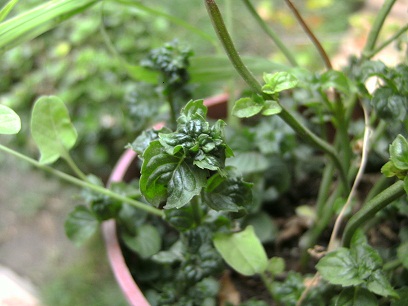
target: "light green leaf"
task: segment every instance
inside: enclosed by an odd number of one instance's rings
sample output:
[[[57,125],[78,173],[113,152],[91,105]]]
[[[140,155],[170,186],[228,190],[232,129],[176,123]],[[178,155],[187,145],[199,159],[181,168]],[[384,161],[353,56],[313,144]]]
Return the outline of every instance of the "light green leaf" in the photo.
[[[10,0],[0,11],[0,22],[2,22],[7,16],[13,8],[17,3],[20,0]]]
[[[157,229],[157,228],[149,224],[145,224],[138,227],[137,232],[135,236],[130,235],[124,231],[122,234],[122,238],[127,247],[128,247],[134,251],[138,254],[143,258],[148,258],[152,256],[160,251],[162,242],[160,234]]]
[[[68,111],[62,100],[55,96],[46,96],[38,99],[35,103],[32,114],[31,125],[31,130],[33,138],[41,152],[40,163],[45,164],[52,163],[61,157],[65,157],[70,149],[74,146],[77,138],[77,133],[75,128],[71,123]]]
[[[273,257],[269,259],[267,268],[268,272],[272,274],[274,276],[281,274],[285,271],[285,262],[283,258],[281,257]]]
[[[265,73],[263,77],[266,84],[262,87],[262,91],[268,94],[273,94],[278,93],[284,90],[290,89],[296,87],[298,80],[295,76],[287,72],[276,72],[278,73],[271,74],[267,74]]]
[[[21,127],[21,121],[18,115],[10,108],[6,106],[2,105],[0,105],[0,134],[16,134],[20,131]]]
[[[398,294],[397,293],[393,288],[382,270],[375,270],[368,279],[366,285],[368,290],[374,293],[385,297],[389,296],[398,298]]]
[[[262,109],[264,105],[248,97],[244,97],[246,98],[242,98],[235,102],[235,104],[232,110],[232,114],[237,117],[240,118],[248,118],[253,116],[259,113]]]
[[[267,255],[252,226],[248,226],[244,231],[230,234],[220,233],[216,234],[213,241],[216,249],[230,266],[238,272],[244,275],[249,276],[265,271],[268,265]]]
[[[352,286],[359,285],[365,281],[359,277],[357,264],[354,259],[351,255],[349,249],[345,248],[340,248],[329,253],[321,259],[316,266],[317,269],[322,276],[327,281],[332,284],[346,286]]]
[[[93,235],[97,230],[99,226],[99,222],[96,217],[87,207],[83,206],[77,206],[68,216],[65,222],[64,226],[67,237],[71,240],[77,245],[81,245]]]
[[[277,101],[269,100],[267,100],[263,109],[262,114],[266,116],[270,116],[278,114],[282,111],[282,107],[280,105]]]
[[[269,163],[268,159],[262,154],[258,152],[254,151],[245,151],[243,152],[237,152],[233,158],[227,159],[226,163],[228,166],[232,166],[238,169],[241,174],[244,175],[254,173],[258,173],[264,171],[268,169]]]

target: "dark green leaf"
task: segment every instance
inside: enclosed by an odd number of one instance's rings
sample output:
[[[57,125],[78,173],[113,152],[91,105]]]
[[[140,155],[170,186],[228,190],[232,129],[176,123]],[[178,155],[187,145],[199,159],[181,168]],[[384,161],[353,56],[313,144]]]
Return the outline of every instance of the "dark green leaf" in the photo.
[[[385,297],[389,296],[398,298],[398,295],[391,285],[387,278],[382,270],[375,270],[368,279],[366,285],[368,290],[374,293]]]
[[[378,305],[377,299],[374,294],[367,290],[363,288],[359,288],[346,288],[342,290],[335,303],[335,306],[374,306]]]
[[[252,226],[248,226],[244,231],[230,234],[220,233],[216,233],[213,241],[216,249],[227,263],[238,272],[244,275],[250,276],[255,274],[264,272],[268,264],[268,260],[263,246],[256,235]]]
[[[349,249],[345,248],[341,248],[329,253],[321,259],[316,266],[317,269],[322,276],[327,281],[332,284],[346,286],[353,286],[361,284],[365,281],[359,277],[358,268],[357,264],[355,260],[351,255]]]
[[[391,302],[391,306],[404,306],[408,305],[408,286],[407,288],[406,286],[402,288],[397,290],[397,294],[398,293],[400,298],[395,300]]]
[[[32,136],[38,147],[41,154],[40,163],[45,164],[51,163],[55,161],[60,157],[64,157],[70,149],[74,146],[77,139],[77,133],[75,128],[71,122],[68,111],[62,100],[55,96],[48,96],[40,98],[36,101],[32,112],[31,127]]]
[[[391,145],[390,146],[390,160],[394,163],[395,167],[401,170],[408,170],[408,142],[402,135],[398,135]]]
[[[186,205],[181,208],[176,210],[173,209],[165,210],[165,220],[179,231],[183,232],[189,230],[198,225],[196,222],[195,215],[192,205]]]
[[[246,97],[242,98],[235,102],[235,104],[232,110],[232,114],[237,117],[240,118],[248,118],[253,116],[257,114],[263,109],[264,105],[264,103],[259,103],[258,101],[254,101],[252,98]]]
[[[178,240],[177,242],[172,245],[170,249],[166,251],[162,251],[157,253],[152,256],[152,260],[162,264],[169,264],[182,261],[184,258],[183,252],[184,254],[185,250],[185,249],[181,240]]]
[[[67,220],[65,222],[64,226],[67,237],[75,243],[75,244],[80,245],[90,238],[97,230],[99,225],[99,222],[95,215],[87,208],[84,206],[77,206],[68,216]]]
[[[162,203],[166,203],[165,208],[180,208],[189,202],[193,196],[199,194],[206,181],[207,171],[200,169],[188,164],[185,160],[170,155],[165,152],[163,147],[158,140],[152,142],[145,151],[143,156],[144,160],[141,171],[140,186],[141,192],[149,202],[158,207]]]
[[[159,131],[157,131],[153,129],[149,129],[149,130],[144,131],[132,142],[134,143],[129,144],[128,147],[135,151],[139,156],[143,156],[143,153],[152,141],[158,139],[158,133],[161,132],[163,133],[163,129]]]
[[[388,119],[396,119],[402,121],[406,116],[408,104],[408,98],[395,93],[393,89],[388,87],[381,87],[376,90],[371,101],[371,104],[378,114],[380,118],[387,120]]]
[[[16,134],[20,131],[21,127],[21,121],[18,115],[10,108],[6,106],[2,105],[0,105],[0,134]]]
[[[278,73],[271,74],[267,74],[265,73],[263,77],[266,84],[262,87],[262,91],[269,94],[273,94],[278,93],[284,90],[290,89],[296,87],[296,86],[298,82],[297,78],[293,75],[287,72],[276,72]]]
[[[161,248],[161,237],[156,227],[148,224],[144,224],[138,228],[137,232],[135,236],[129,235],[126,231],[121,234],[122,241],[123,240],[127,247],[134,251],[138,254],[143,258],[148,258],[155,254],[159,252]]]

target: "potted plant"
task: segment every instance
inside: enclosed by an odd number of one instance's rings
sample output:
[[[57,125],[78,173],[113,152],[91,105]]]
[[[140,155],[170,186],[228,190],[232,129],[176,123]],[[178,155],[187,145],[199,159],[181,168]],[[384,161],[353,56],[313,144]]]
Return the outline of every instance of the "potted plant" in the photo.
[[[210,119],[204,100],[195,97],[189,83],[189,60],[192,53],[173,42],[152,51],[140,66],[127,66],[129,72],[157,82],[151,89],[167,102],[164,124],[135,136],[113,174],[107,189],[97,177],[83,174],[69,154],[78,136],[63,102],[56,96],[41,97],[34,105],[31,122],[32,135],[41,153],[39,162],[0,144],[0,150],[14,155],[66,181],[84,188],[83,196],[88,204],[74,208],[65,225],[68,237],[82,243],[103,223],[106,241],[117,248],[108,250],[110,258],[119,258],[123,267],[115,268],[121,283],[130,283],[133,291],[127,299],[134,305],[263,305],[355,305],[403,305],[408,298],[407,272],[406,195],[408,190],[407,87],[408,69],[405,62],[391,68],[371,57],[407,31],[406,25],[381,44],[377,43],[379,32],[395,0],[386,0],[374,21],[362,54],[350,59],[349,66],[342,70],[334,70],[324,49],[292,2],[285,1],[316,47],[326,67],[325,71],[314,72],[298,67],[296,58],[265,23],[249,1],[243,1],[245,7],[279,47],[293,68],[285,67],[275,72],[265,71],[261,82],[252,73],[236,50],[215,0],[204,0],[208,16],[231,63],[247,86],[240,92],[231,91],[229,96],[233,103],[227,107],[226,121]],[[0,133],[16,134],[21,124],[18,116],[10,107],[0,106]],[[47,165],[60,158],[65,159],[77,177],[63,173]],[[373,230],[374,225],[381,226],[394,239],[390,243]],[[140,174],[125,178],[128,165],[140,170]],[[369,92],[366,84],[370,78],[377,78],[377,86]],[[366,180],[368,173],[374,173],[371,181]],[[140,289],[133,284],[134,277]]]

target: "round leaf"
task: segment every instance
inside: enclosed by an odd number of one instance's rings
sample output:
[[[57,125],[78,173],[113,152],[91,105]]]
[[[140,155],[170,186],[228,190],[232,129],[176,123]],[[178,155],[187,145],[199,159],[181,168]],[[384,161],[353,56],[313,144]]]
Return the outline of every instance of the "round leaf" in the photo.
[[[2,105],[0,105],[0,134],[16,134],[20,131],[21,127],[21,121],[18,115],[10,108],[6,106]]]
[[[148,258],[155,254],[159,252],[161,248],[161,243],[162,241],[159,233],[156,227],[148,224],[144,224],[138,228],[137,234],[134,237],[126,233],[122,233],[122,238],[125,244],[131,249],[137,253],[143,258]]]
[[[64,226],[67,237],[75,243],[75,244],[80,245],[91,237],[96,231],[98,229],[99,223],[95,215],[88,209],[84,206],[78,206],[69,214]]]
[[[249,276],[265,271],[268,265],[268,261],[266,253],[252,226],[247,226],[245,230],[241,232],[229,234],[221,233],[216,234],[213,241],[216,249],[230,266],[238,272],[244,275]]]
[[[60,157],[64,157],[67,153],[75,144],[77,137],[77,133],[75,128],[71,123],[68,111],[62,100],[55,96],[40,97],[35,103],[32,114],[31,127],[32,135],[41,153],[40,163],[45,164],[51,163],[55,161]]]
[[[262,110],[263,106],[263,104],[257,102],[250,98],[246,97],[247,98],[242,98],[237,101],[236,102],[232,110],[232,114],[237,117],[240,118],[248,118],[253,116],[257,114]]]

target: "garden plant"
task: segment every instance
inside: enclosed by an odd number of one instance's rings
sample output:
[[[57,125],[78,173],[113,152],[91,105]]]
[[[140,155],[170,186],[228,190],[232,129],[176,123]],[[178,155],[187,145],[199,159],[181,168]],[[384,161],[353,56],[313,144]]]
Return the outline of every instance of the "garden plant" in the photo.
[[[408,119],[408,68],[406,60],[392,67],[372,58],[390,44],[399,43],[403,49],[408,26],[403,26],[382,42],[378,36],[396,0],[386,0],[373,21],[361,55],[350,57],[347,68],[335,70],[322,44],[302,16],[294,1],[285,1],[322,59],[324,69],[313,71],[299,65],[296,55],[262,19],[250,0],[231,2],[248,11],[260,27],[256,35],[265,35],[279,48],[287,64],[275,64],[263,58],[244,58],[238,52],[227,26],[228,22],[215,0],[197,1],[197,7],[205,10],[219,42],[197,27],[136,1],[118,0],[118,7],[132,7],[174,22],[212,47],[226,55],[194,56],[194,51],[181,41],[174,40],[152,49],[136,64],[121,55],[102,25],[100,30],[107,47],[136,85],[133,94],[136,100],[129,109],[130,120],[123,124],[137,126],[133,132],[162,121],[160,128],[147,128],[128,139],[127,149],[137,152],[140,173],[128,182],[113,183],[107,188],[98,176],[85,174],[76,164],[71,154],[77,142],[78,134],[63,99],[54,95],[41,96],[35,101],[30,118],[31,135],[40,152],[39,161],[1,144],[0,150],[82,189],[83,205],[76,207],[67,218],[65,227],[68,237],[79,244],[90,238],[105,220],[115,219],[129,269],[151,305],[406,305],[408,298]],[[85,0],[60,0],[48,2],[11,18],[6,18],[18,1],[12,0],[0,9],[0,52],[2,56],[15,46],[34,38],[77,14],[109,1]],[[229,97],[226,115],[210,119],[203,99],[214,92],[208,89],[209,79],[224,81]],[[0,134],[18,134],[21,128],[21,119],[11,107],[0,104]],[[72,172],[66,173],[49,166],[60,159],[64,160]],[[230,82],[235,71],[241,77],[237,82]],[[375,89],[368,88],[368,82],[375,79]]]

